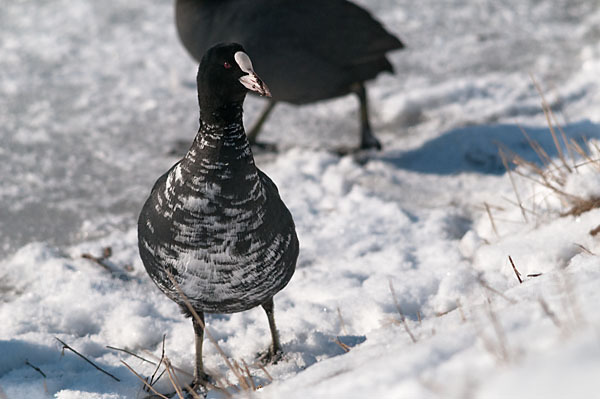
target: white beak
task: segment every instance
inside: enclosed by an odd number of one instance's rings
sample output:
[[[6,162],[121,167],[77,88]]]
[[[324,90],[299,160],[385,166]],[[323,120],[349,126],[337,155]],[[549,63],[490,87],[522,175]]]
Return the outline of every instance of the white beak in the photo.
[[[254,71],[251,61],[247,54],[241,51],[235,52],[234,58],[241,70],[248,74],[239,78],[240,83],[250,90],[258,93],[264,96],[271,97],[271,93],[266,85],[258,76]]]

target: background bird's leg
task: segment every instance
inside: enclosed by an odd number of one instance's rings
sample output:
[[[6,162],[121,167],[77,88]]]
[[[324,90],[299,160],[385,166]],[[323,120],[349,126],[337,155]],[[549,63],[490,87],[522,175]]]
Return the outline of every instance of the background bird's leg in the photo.
[[[280,342],[278,333],[275,322],[274,315],[274,307],[273,298],[271,298],[266,302],[262,304],[262,305],[267,315],[272,338],[272,343],[267,353],[262,357],[265,362],[271,362],[275,363],[281,359],[283,353]]]
[[[371,129],[369,120],[368,109],[368,104],[366,90],[363,83],[356,83],[353,88],[359,99],[360,105],[360,112],[361,136],[360,149],[375,149],[380,150],[382,147],[380,141],[376,138]]]
[[[204,323],[204,312],[198,312],[198,314],[202,323],[200,323],[194,318],[192,318],[195,335],[195,343],[196,357],[194,371],[194,379],[192,383],[193,386],[196,387],[200,385],[204,386],[209,380],[208,375],[204,372],[202,356],[202,352],[204,329],[203,327]]]
[[[257,121],[251,129],[247,134],[249,142],[253,145],[257,144],[256,139],[264,123],[273,109],[276,103],[277,102],[273,100],[269,100],[267,105],[264,109],[262,113],[259,117]]]

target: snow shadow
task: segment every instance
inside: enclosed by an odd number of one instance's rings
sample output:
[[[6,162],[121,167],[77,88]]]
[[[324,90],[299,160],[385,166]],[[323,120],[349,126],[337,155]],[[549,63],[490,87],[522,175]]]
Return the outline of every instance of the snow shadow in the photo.
[[[26,362],[29,361],[34,364],[43,364],[55,362],[60,352],[55,349],[49,347],[20,340],[12,339],[10,340],[0,340],[0,368],[0,377],[15,369],[26,367]]]
[[[540,160],[524,135],[519,125],[508,124],[494,125],[470,126],[452,130],[426,143],[420,148],[408,152],[396,151],[388,152],[374,158],[378,160],[390,163],[399,168],[430,174],[448,175],[466,172],[470,172],[499,175],[505,173],[505,169],[498,151],[499,146],[504,147],[525,159],[539,164]],[[562,127],[568,137],[582,142],[584,138],[600,138],[600,125],[585,120]],[[540,127],[522,126],[530,139],[537,142],[549,156],[554,157],[558,155],[548,126]],[[560,136],[560,132],[555,128],[556,133]]]
[[[335,357],[346,353],[349,349],[366,341],[366,336],[346,335],[334,336],[317,331],[308,334],[304,333],[299,334],[293,341],[284,345],[284,350],[290,353],[291,357],[297,357],[301,359],[302,368],[308,368],[322,359]]]

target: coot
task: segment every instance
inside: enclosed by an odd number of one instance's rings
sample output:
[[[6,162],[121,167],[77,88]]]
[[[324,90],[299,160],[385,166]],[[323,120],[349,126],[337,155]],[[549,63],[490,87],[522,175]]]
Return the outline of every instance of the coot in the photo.
[[[203,321],[204,313],[231,313],[244,311],[262,305],[267,314],[272,337],[266,360],[275,359],[282,353],[273,313],[273,296],[285,287],[294,273],[299,247],[292,216],[280,198],[277,188],[270,178],[256,167],[242,121],[242,106],[247,91],[269,96],[269,90],[253,69],[251,62],[242,45],[231,43],[216,45],[207,51],[200,64],[197,77],[200,117],[200,129],[187,154],[168,171],[158,179],[142,209],[138,223],[139,252],[147,272],[160,289],[180,306],[187,316],[191,314],[177,288],[178,285],[202,320],[193,319],[196,342],[196,358],[193,386],[197,387],[207,382],[202,362]]]
[[[405,47],[400,40],[388,32],[364,9],[346,0],[176,0],[176,24],[180,39],[187,50],[198,61],[207,49],[216,42],[234,41],[242,44],[255,59],[257,69],[268,83],[272,93],[272,98],[257,123],[248,134],[250,141],[254,143],[262,124],[278,101],[300,105],[353,93],[358,96],[360,103],[360,149],[381,148],[379,140],[373,135],[369,121],[365,81],[375,78],[379,73],[394,70],[386,57],[387,52]]]

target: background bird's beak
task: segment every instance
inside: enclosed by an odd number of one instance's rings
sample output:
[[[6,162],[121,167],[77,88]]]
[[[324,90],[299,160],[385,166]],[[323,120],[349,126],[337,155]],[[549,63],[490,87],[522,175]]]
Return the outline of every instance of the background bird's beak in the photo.
[[[250,90],[258,93],[263,96],[271,97],[271,93],[265,83],[259,78],[257,74],[252,71],[247,75],[240,77],[239,80],[244,86]]]

